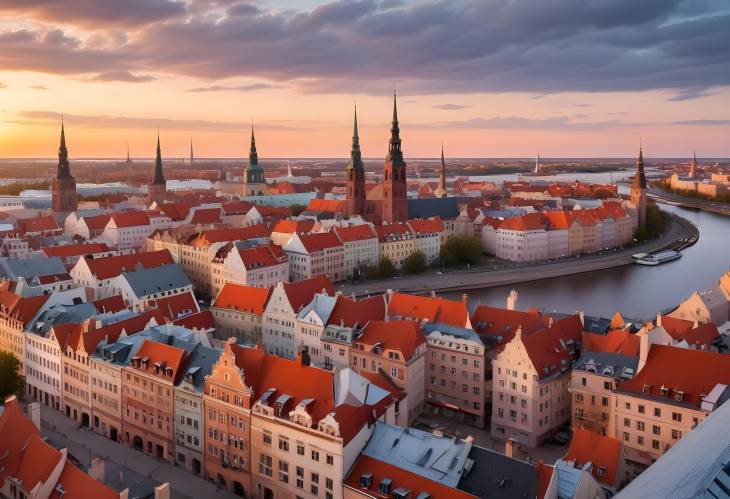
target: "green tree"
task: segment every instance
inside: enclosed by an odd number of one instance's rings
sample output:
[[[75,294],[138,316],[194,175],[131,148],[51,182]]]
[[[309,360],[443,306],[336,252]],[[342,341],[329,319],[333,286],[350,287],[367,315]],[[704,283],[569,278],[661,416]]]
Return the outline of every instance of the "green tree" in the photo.
[[[480,260],[482,253],[481,243],[476,237],[462,236],[456,236],[446,241],[442,248],[442,256],[444,256],[444,265],[454,265],[457,263],[467,263],[472,264],[476,263]]]
[[[405,271],[411,274],[422,273],[427,267],[427,259],[425,254],[421,250],[416,250],[406,257],[404,261],[404,267]]]
[[[366,270],[366,276],[370,279],[377,279],[381,278],[379,267],[378,265],[371,265],[373,266],[369,266]]]
[[[395,276],[395,266],[392,261],[392,260],[387,257],[382,257],[378,264],[378,272],[380,278],[389,278]]]
[[[18,372],[20,365],[19,361],[12,353],[6,352],[0,352],[0,401],[2,401],[8,396],[14,394],[20,394],[23,387],[23,379]]]
[[[640,242],[646,241],[657,237],[665,231],[667,222],[667,215],[659,209],[659,207],[654,203],[648,203],[646,207],[646,225],[644,229],[638,229],[636,232],[634,237]]]
[[[446,245],[442,245],[440,252],[440,258],[439,263],[445,267],[449,267],[454,266],[458,264],[458,258]]]

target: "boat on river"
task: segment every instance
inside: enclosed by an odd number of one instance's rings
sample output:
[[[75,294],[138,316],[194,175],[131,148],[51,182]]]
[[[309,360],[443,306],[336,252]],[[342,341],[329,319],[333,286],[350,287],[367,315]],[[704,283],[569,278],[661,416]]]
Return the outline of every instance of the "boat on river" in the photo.
[[[651,254],[643,253],[633,254],[634,263],[641,265],[654,266],[681,258],[681,253],[673,250],[667,250]]]

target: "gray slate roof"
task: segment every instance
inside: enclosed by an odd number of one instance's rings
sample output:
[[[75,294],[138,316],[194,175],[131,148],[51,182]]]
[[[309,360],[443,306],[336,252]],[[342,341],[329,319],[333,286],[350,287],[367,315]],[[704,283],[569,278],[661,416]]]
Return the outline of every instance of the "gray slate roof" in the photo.
[[[62,261],[59,257],[49,257],[38,256],[28,259],[0,258],[0,275],[8,279],[15,280],[19,277],[23,277],[27,280],[35,277],[39,277],[51,275],[65,274],[67,271]]]
[[[437,331],[444,335],[449,335],[459,339],[464,339],[474,341],[478,343],[483,344],[482,340],[476,332],[472,329],[459,327],[441,323],[427,323],[423,325],[424,334],[427,336],[431,333]]]
[[[204,378],[211,373],[212,367],[218,360],[223,350],[206,347],[198,343],[189,355],[185,371],[181,380],[184,381],[192,380],[192,385],[198,393],[202,393],[204,388]]]
[[[174,290],[182,288],[191,285],[191,283],[179,264],[173,264],[147,269],[141,267],[134,271],[130,272],[123,272],[122,277],[126,279],[136,296],[141,297]]]
[[[456,218],[459,214],[459,204],[464,204],[474,201],[474,198],[466,197],[449,197],[445,198],[429,198],[407,199],[408,217],[424,219],[436,216],[443,218]]]
[[[583,351],[579,359],[573,365],[573,369],[594,372],[617,378],[631,379],[637,371],[639,358],[618,353]]]
[[[473,446],[468,456],[473,462],[472,468],[461,479],[458,484],[458,489],[481,498],[520,499],[537,497],[537,473],[535,467],[531,464],[511,458],[499,453],[481,447]]]

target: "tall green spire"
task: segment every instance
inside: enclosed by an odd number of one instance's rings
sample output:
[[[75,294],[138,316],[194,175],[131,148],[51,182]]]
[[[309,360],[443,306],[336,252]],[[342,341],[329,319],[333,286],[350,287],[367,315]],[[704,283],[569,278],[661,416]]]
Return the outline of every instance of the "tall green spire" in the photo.
[[[161,150],[159,132],[157,138],[156,157],[154,170],[153,184],[164,184],[166,183],[163,172],[162,165]]]
[[[60,140],[60,144],[58,154],[59,161],[57,171],[57,178],[70,177],[70,168],[68,158],[68,151],[66,145],[64,123],[62,118]]]
[[[391,162],[394,165],[405,165],[401,148],[401,140],[399,134],[399,126],[397,112],[397,99],[396,92],[394,89],[393,112],[391,131],[391,137],[389,143],[389,147],[388,154],[385,161]]]
[[[250,166],[258,165],[258,157],[256,147],[254,131],[253,122],[251,125],[251,138],[250,142],[249,163]]]
[[[361,156],[361,151],[359,141],[358,125],[357,116],[357,108],[355,105],[354,116],[354,121],[352,142],[351,155],[351,160],[349,164],[348,163],[348,168],[361,169],[365,168]]]

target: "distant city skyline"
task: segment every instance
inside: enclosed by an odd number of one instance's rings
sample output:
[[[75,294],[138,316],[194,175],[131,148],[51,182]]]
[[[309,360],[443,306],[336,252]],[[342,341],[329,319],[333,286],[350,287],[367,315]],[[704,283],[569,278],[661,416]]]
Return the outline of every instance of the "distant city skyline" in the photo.
[[[61,8],[51,0],[10,1],[0,4],[0,157],[54,157],[61,113],[65,115],[70,157],[125,157],[128,143],[133,157],[153,157],[159,127],[163,157],[188,158],[192,137],[196,157],[246,157],[250,119],[255,120],[260,158],[347,157],[350,147],[353,102],[357,99],[363,158],[383,158],[387,151],[391,90],[397,84],[404,157],[437,158],[443,140],[447,157],[592,157],[634,157],[641,136],[649,157],[729,157],[730,59],[724,33],[730,17],[730,5],[715,1],[590,2],[511,2],[357,1],[244,2],[209,0],[94,1],[67,0]]]

